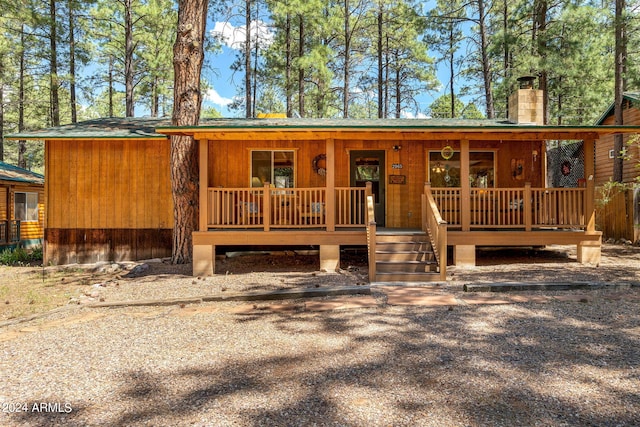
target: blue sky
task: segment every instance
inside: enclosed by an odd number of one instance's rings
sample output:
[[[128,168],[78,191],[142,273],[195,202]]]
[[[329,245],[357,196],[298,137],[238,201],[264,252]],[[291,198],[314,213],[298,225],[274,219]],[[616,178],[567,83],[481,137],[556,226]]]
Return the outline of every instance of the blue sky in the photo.
[[[233,75],[230,66],[236,58],[237,49],[240,48],[240,43],[244,40],[245,34],[244,26],[240,24],[235,25],[233,21],[226,23],[209,21],[207,31],[223,34],[225,42],[220,53],[214,54],[208,53],[207,61],[214,69],[203,69],[203,79],[212,87],[204,96],[204,106],[212,106],[222,113],[225,117],[241,116],[242,112],[231,111],[227,107],[237,93],[237,82],[242,81],[243,75],[239,74]],[[418,98],[419,106],[419,111],[406,111],[405,116],[410,117],[423,116],[433,100],[444,94],[447,89],[444,85],[447,81],[447,71],[442,64],[438,69],[438,77],[442,86],[438,92],[425,93]],[[262,22],[254,23],[252,33],[257,27],[260,31],[261,39],[269,39],[269,31],[266,24]]]

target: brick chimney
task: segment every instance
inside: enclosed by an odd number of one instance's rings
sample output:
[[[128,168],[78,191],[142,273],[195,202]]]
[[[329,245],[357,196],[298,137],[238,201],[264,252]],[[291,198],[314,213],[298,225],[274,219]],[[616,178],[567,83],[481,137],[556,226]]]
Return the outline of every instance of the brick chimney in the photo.
[[[533,88],[535,77],[531,76],[525,76],[517,79],[519,83],[519,89],[512,93],[509,100],[508,118],[510,122],[518,124],[544,125],[543,108],[543,90],[538,90]]]

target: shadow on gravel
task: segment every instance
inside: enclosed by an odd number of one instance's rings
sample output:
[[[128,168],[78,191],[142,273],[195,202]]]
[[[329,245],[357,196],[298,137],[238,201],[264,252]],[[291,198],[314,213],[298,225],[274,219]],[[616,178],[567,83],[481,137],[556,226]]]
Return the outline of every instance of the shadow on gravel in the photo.
[[[246,426],[283,425],[341,425],[346,426],[379,425],[413,426],[418,425],[511,425],[628,426],[637,425],[637,415],[640,411],[640,340],[637,334],[640,318],[636,304],[626,308],[622,317],[618,308],[623,301],[604,301],[596,305],[575,303],[489,307],[378,309],[310,314],[265,315],[239,319],[243,324],[237,338],[248,340],[265,325],[275,330],[268,358],[259,351],[232,359],[217,360],[215,334],[210,334],[209,350],[202,353],[202,368],[182,369],[160,375],[130,371],[120,394],[130,400],[129,410],[118,417],[113,425],[126,426],[147,423],[181,425],[180,420],[204,419],[215,425],[225,419]],[[299,345],[291,346],[292,339]]]
[[[38,427],[64,426],[67,427],[79,427],[86,426],[86,421],[81,421],[84,415],[86,408],[83,406],[72,405],[66,402],[61,402],[53,400],[49,398],[26,403],[29,411],[16,413],[12,414],[21,426]]]
[[[551,263],[556,263],[560,264],[569,263],[578,263],[575,259],[570,258],[567,250],[558,250],[539,248],[540,249],[532,248],[478,248],[476,262],[478,266],[502,265],[507,264]]]

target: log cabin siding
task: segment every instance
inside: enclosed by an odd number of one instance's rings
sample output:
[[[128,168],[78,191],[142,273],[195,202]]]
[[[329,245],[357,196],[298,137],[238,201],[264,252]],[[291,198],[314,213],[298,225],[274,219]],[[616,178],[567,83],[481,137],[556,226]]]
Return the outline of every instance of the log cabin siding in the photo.
[[[610,180],[613,175],[613,165],[614,159],[609,157],[609,153],[614,147],[614,135],[605,135],[596,143],[595,158],[595,182],[596,186],[600,186]],[[623,182],[628,183],[633,182],[640,174],[640,170],[636,167],[640,159],[640,151],[639,144],[633,144],[630,148],[627,144],[627,141],[635,136],[627,134],[623,136],[623,146],[629,150],[628,153],[632,156],[632,160],[625,160],[623,168]],[[626,101],[623,116],[624,125],[635,125],[640,124],[640,109],[633,107]],[[612,114],[604,119],[601,124],[604,125],[615,125],[615,118]]]
[[[36,243],[44,237],[45,217],[45,196],[44,185],[35,183],[21,183],[5,181],[0,183],[0,221],[11,220],[15,220],[15,193],[36,193],[38,196],[38,221],[22,221],[20,231],[20,240],[29,245]]]
[[[38,221],[21,221],[20,236],[20,240],[33,240],[42,239],[44,235],[45,211],[45,194],[43,185],[25,184],[19,184],[12,187],[12,191],[13,195],[11,205],[15,204],[15,193],[36,193],[38,196]],[[12,215],[12,219],[15,219],[15,208],[11,206]]]
[[[8,187],[0,186],[0,221],[7,220],[9,217],[9,205],[8,201],[9,193]]]

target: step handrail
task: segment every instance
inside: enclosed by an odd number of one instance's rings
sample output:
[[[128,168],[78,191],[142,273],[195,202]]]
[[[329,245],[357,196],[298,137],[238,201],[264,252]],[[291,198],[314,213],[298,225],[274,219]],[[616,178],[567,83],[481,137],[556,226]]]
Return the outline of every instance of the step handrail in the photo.
[[[375,211],[374,198],[371,191],[371,187],[370,183],[367,183],[366,193],[366,226],[368,253],[369,282],[375,282],[376,278],[376,261],[375,257],[376,247],[376,238],[377,228],[375,218]]]
[[[429,235],[440,274],[440,279],[446,281],[447,251],[447,222],[443,220],[435,200],[431,191],[430,183],[425,183],[423,195],[421,195],[422,209],[422,229]]]

